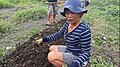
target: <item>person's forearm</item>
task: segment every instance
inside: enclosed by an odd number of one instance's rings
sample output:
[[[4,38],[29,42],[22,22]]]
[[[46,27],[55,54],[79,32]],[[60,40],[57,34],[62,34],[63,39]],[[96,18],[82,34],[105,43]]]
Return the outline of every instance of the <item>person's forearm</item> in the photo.
[[[62,34],[59,30],[59,32],[57,32],[51,35],[43,37],[43,42],[48,42],[56,40],[62,37],[63,36],[63,32]]]

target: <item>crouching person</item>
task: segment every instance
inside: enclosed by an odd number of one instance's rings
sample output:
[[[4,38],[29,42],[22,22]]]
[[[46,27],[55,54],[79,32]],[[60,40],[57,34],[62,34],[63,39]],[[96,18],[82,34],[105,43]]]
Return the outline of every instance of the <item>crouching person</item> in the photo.
[[[81,0],[67,0],[64,5],[64,7],[62,11],[61,10],[60,14],[65,17],[67,21],[65,23],[61,29],[57,32],[48,36],[46,36],[37,40],[38,43],[44,42],[48,42],[56,40],[62,37],[64,37],[64,41],[66,42],[66,46],[58,45],[54,45],[50,46],[49,51],[50,51],[48,55],[48,59],[50,63],[51,63],[55,66],[58,67],[62,67],[63,64],[67,64],[70,67],[84,67],[87,63],[89,61],[91,49],[91,34],[90,29],[86,22],[82,20],[82,18],[83,14],[87,12],[87,10],[83,9],[81,5]]]

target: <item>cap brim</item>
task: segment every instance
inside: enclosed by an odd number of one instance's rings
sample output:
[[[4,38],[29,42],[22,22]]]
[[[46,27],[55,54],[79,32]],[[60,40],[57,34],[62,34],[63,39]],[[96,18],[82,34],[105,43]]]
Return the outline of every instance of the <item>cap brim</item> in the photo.
[[[65,16],[65,10],[66,8],[73,12],[74,13],[87,13],[87,10],[76,6],[66,5],[68,6],[65,6],[62,10],[61,12],[60,10],[60,14],[63,16]]]

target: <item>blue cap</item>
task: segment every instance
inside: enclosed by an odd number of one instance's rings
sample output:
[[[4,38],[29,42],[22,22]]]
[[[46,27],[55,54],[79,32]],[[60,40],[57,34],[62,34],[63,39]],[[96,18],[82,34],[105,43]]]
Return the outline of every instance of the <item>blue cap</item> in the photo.
[[[82,8],[82,4],[81,6],[82,1],[80,0],[67,0],[64,5],[64,9],[63,7],[62,11],[60,11],[60,14],[64,16],[65,16],[65,9],[67,8],[68,9],[74,13],[87,13],[87,10]]]

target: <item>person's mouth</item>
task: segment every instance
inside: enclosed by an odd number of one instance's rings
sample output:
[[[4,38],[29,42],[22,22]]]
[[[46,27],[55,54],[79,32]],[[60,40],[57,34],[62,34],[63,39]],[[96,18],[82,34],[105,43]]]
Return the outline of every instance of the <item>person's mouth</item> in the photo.
[[[72,19],[68,19],[68,21],[72,22],[74,20]]]
[[[70,20],[67,21],[70,23],[74,23],[74,21]]]

